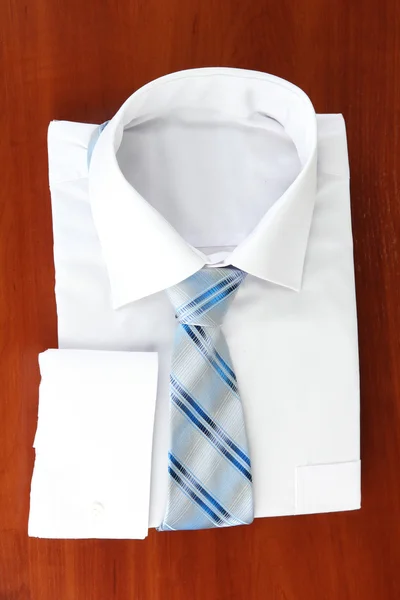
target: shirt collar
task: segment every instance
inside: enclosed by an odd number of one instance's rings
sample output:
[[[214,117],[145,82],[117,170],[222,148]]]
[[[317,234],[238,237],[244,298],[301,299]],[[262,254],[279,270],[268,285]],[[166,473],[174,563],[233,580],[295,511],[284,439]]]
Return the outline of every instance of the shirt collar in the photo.
[[[264,73],[226,68],[205,68],[175,73],[156,80],[139,89],[126,101],[101,134],[93,150],[89,173],[89,191],[93,216],[109,275],[114,309],[172,286],[187,278],[207,264],[207,257],[187,243],[167,221],[129,184],[120,170],[116,156],[124,131],[131,121],[162,107],[163,111],[199,97],[214,106],[226,104],[227,95],[221,91],[227,81],[230,86],[233,77],[237,82],[236,93],[229,96],[230,110],[260,111],[281,123],[294,142],[301,162],[301,171],[295,180],[264,216],[250,235],[234,249],[225,262],[237,267],[254,276],[296,290],[300,290],[316,192],[317,129],[315,112],[310,100],[302,90],[282,79]],[[252,105],[247,107],[249,90],[251,90]]]

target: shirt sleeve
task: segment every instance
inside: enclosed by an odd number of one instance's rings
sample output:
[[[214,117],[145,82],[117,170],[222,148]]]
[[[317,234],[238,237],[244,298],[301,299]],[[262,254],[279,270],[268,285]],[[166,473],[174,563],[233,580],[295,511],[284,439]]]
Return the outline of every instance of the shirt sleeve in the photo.
[[[39,410],[37,431],[34,444],[36,456],[31,488],[31,500],[28,532],[30,536],[45,538],[105,538],[144,539],[148,534],[152,442],[158,371],[158,355],[152,352],[125,352],[74,350],[48,350],[39,356],[41,379],[39,391]]]

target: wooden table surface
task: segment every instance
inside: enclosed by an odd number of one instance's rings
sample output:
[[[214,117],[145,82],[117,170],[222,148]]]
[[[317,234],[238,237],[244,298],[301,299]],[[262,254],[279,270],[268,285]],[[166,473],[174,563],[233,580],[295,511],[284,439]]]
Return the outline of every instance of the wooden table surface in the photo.
[[[0,250],[0,600],[398,600],[400,596],[400,90],[400,5],[393,0],[113,0],[1,0],[0,5]],[[215,64],[267,71],[292,81],[307,92],[319,113],[343,112],[348,129],[359,324],[362,416],[363,506],[360,512],[257,520],[251,527],[186,533],[160,534],[152,530],[146,541],[52,541],[27,539],[30,480],[34,457],[32,445],[36,425],[38,376],[37,353],[57,345],[51,217],[47,175],[46,132],[50,119],[101,122],[110,117],[134,90],[150,80],[176,70]]]

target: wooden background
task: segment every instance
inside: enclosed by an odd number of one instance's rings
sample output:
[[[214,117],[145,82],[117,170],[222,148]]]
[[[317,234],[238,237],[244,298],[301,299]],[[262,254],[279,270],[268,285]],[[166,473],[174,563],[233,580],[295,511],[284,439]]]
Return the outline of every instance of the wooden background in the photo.
[[[400,596],[400,67],[400,2],[393,0],[41,0],[0,0],[0,482],[0,600],[398,600]],[[146,541],[51,541],[27,539],[30,480],[34,457],[32,446],[37,414],[38,352],[57,344],[50,203],[47,178],[46,129],[51,118],[100,122],[110,117],[134,89],[157,77],[176,70],[211,65],[242,67],[270,72],[294,82],[308,92],[318,112],[343,112],[347,123],[352,181],[352,202],[360,345],[362,413],[363,510],[352,513],[257,520],[250,528],[163,534],[152,531]]]

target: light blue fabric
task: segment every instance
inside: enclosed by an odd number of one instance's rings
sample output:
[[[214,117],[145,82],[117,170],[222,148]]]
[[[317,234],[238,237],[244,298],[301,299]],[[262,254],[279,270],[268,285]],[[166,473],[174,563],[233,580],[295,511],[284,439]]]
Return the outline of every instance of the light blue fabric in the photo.
[[[87,152],[87,163],[89,169],[90,165],[91,160],[93,151],[101,133],[110,121],[107,121],[97,127],[92,135],[92,136],[89,142]]]
[[[251,465],[249,455],[242,408],[236,377],[232,367],[229,351],[220,326],[229,304],[247,274],[235,268],[205,268],[167,291],[179,321],[175,338],[170,381],[170,426],[171,436],[169,456],[169,478],[168,501],[165,517],[159,530],[199,529],[252,523],[254,516]]]

